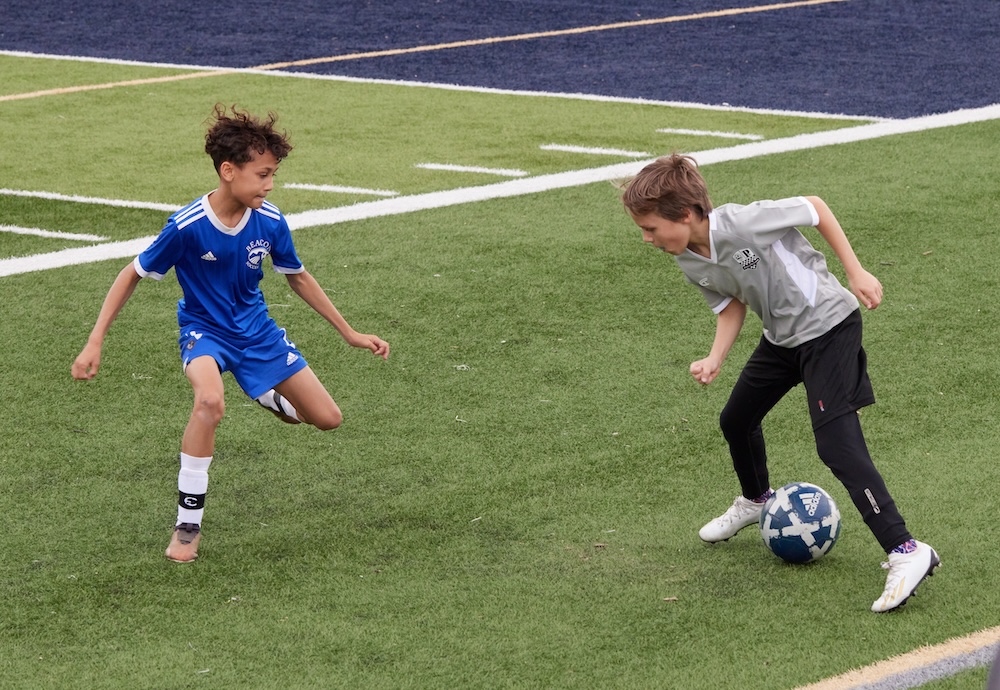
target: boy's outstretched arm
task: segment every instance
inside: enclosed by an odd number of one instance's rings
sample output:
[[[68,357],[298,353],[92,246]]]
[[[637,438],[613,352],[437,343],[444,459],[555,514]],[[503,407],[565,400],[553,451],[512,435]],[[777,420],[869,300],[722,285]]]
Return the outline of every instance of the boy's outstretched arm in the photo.
[[[849,288],[867,309],[875,309],[882,301],[883,289],[879,280],[862,266],[838,220],[828,206],[820,197],[809,196],[805,198],[812,203],[820,217],[816,228],[833,250],[844,267],[848,281]]]
[[[699,383],[706,385],[712,382],[717,376],[726,357],[740,332],[746,316],[746,305],[733,298],[728,305],[719,313],[717,318],[716,333],[710,353],[706,358],[693,362],[690,367],[690,373]]]
[[[120,271],[108,292],[87,343],[72,365],[71,372],[74,379],[81,380],[92,379],[98,372],[104,339],[113,322],[132,294],[141,277],[135,270],[134,265],[130,263]]]
[[[384,360],[388,358],[390,348],[389,343],[375,335],[359,333],[353,329],[339,312],[320,285],[308,271],[304,270],[299,273],[285,275],[291,289],[334,327],[347,343],[355,347],[369,349],[375,356],[381,356]]]

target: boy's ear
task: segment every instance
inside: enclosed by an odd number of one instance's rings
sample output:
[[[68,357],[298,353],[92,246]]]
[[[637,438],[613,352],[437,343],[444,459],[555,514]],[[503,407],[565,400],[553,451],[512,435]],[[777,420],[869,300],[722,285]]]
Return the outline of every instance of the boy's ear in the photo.
[[[235,167],[233,163],[229,161],[225,161],[220,164],[219,173],[220,178],[228,182],[232,181],[234,177]]]

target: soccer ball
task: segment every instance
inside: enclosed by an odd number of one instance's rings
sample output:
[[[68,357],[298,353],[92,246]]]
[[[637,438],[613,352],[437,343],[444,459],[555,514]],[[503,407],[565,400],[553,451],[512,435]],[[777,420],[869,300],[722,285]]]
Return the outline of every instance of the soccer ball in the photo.
[[[829,552],[838,539],[841,528],[841,520],[839,511],[831,496],[819,486],[802,482],[786,484],[775,492],[765,504],[760,517],[760,531],[764,542],[775,555],[789,563],[806,563],[817,560]]]

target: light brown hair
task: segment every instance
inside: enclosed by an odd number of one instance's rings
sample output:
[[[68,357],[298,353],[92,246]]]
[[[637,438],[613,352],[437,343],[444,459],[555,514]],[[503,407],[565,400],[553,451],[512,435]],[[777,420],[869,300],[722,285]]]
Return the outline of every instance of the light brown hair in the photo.
[[[703,218],[713,210],[705,181],[698,169],[696,161],[690,156],[675,153],[668,157],[662,157],[646,166],[634,177],[626,182],[623,187],[622,200],[625,207],[634,217],[654,213],[670,221],[681,221],[689,208]]]

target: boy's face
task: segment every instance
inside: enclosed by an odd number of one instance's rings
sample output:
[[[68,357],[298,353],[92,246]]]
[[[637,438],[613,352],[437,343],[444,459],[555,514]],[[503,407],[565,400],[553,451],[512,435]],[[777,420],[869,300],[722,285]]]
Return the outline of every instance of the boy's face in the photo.
[[[691,242],[692,236],[691,222],[692,214],[689,210],[681,221],[673,221],[666,219],[655,213],[651,213],[639,216],[632,215],[633,220],[642,231],[643,241],[651,244],[660,250],[676,256],[682,254]]]
[[[251,160],[241,166],[228,162],[223,163],[220,169],[220,174],[229,184],[232,195],[245,206],[255,209],[259,209],[268,193],[274,188],[274,177],[280,163],[269,149],[262,154],[253,151]]]

